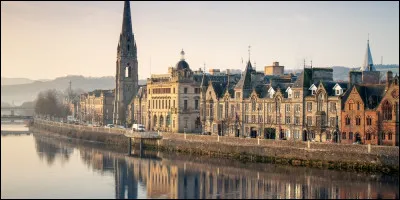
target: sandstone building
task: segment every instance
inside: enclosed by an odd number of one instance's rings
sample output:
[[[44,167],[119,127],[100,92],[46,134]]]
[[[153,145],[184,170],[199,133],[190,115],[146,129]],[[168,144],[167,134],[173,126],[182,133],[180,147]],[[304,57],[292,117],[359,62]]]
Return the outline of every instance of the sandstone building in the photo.
[[[114,90],[94,90],[94,91],[86,93],[80,95],[80,100],[79,104],[80,109],[79,118],[84,122],[101,125],[111,124],[113,120],[113,111],[114,105],[113,107],[114,97]]]

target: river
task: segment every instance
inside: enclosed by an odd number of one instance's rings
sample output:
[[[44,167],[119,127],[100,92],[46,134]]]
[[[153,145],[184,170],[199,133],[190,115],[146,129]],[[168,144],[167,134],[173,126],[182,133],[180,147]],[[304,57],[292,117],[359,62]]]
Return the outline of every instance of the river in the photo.
[[[144,152],[145,157],[128,156],[126,152],[106,147],[102,144],[82,141],[51,136],[38,133],[30,134],[1,134],[1,198],[190,198],[217,198],[221,199],[230,198],[238,199],[251,198],[328,198],[336,199],[353,198],[382,198],[397,199],[399,195],[399,177],[380,174],[368,174],[320,169],[256,163],[244,163],[225,159],[183,155],[185,154],[168,154],[157,152]],[[24,126],[10,125],[1,125],[1,130],[25,130]]]

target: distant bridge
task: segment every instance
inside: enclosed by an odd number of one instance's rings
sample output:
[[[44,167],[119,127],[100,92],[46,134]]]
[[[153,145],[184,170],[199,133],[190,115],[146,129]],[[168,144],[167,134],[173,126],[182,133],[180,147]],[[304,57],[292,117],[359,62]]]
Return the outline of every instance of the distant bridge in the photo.
[[[11,115],[9,116],[14,116],[16,111],[22,111],[22,113],[34,113],[34,108],[21,107],[17,106],[19,107],[1,107],[1,109],[2,113],[4,111],[10,111]],[[3,119],[3,116],[2,117]]]
[[[1,121],[8,120],[32,120],[33,118],[33,116],[29,116],[15,115],[2,115],[1,117]]]

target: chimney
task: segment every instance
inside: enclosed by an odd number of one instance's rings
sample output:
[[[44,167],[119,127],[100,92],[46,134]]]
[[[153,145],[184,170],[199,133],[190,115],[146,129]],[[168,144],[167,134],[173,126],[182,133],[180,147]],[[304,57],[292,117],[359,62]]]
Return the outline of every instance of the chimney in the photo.
[[[393,75],[392,71],[388,71],[386,74],[386,84],[388,87],[393,79]]]

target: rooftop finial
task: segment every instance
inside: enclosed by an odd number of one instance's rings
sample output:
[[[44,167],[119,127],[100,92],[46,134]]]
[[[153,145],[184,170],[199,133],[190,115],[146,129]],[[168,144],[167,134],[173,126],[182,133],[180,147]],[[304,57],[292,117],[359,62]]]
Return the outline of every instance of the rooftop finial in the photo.
[[[180,52],[181,56],[181,60],[185,60],[184,56],[185,54],[184,50],[182,48],[181,54]]]

